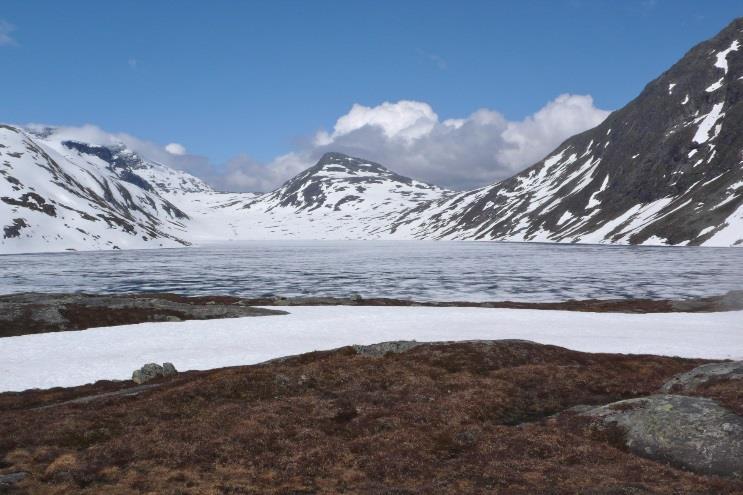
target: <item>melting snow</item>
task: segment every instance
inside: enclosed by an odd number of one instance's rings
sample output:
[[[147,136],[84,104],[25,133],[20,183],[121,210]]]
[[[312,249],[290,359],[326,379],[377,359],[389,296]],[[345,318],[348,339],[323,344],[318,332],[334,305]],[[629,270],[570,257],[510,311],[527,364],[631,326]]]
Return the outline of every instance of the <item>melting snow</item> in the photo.
[[[740,245],[743,241],[743,204],[723,222],[723,228],[716,232],[705,244],[726,245]],[[731,200],[736,196],[731,195]],[[721,204],[716,207],[722,206]]]
[[[709,92],[713,92],[722,87],[722,86],[724,80],[724,76],[704,90],[709,93]]]
[[[570,211],[565,211],[558,221],[556,225],[562,225],[574,217],[571,213]]]
[[[737,51],[739,47],[739,43],[738,40],[734,40],[728,48],[717,53],[716,56],[715,67],[723,69],[724,73],[727,74],[728,70],[727,55],[732,51]]]
[[[704,143],[710,138],[709,133],[717,122],[724,114],[722,111],[724,105],[723,101],[714,105],[710,112],[706,115],[698,118],[697,122],[701,121],[697,130],[692,140],[697,143]]]
[[[600,188],[591,195],[593,196],[590,197],[586,207],[588,209],[592,209],[600,205],[601,201],[595,198],[597,195],[606,190],[607,186],[608,186],[609,176],[607,175],[604,180]]]
[[[644,243],[645,245],[658,246],[664,245],[662,246],[668,245],[668,241],[667,240],[654,235],[654,236],[649,237]]]
[[[180,371],[254,364],[278,357],[357,344],[367,344],[396,340],[441,341],[487,339],[524,339],[586,352],[650,354],[715,359],[743,359],[743,333],[739,331],[743,312],[639,314],[624,314],[478,308],[352,307],[290,307],[289,315],[170,323],[151,323],[4,338],[0,339],[0,391],[80,385],[103,379],[129,379],[132,371],[144,362],[172,362]]]

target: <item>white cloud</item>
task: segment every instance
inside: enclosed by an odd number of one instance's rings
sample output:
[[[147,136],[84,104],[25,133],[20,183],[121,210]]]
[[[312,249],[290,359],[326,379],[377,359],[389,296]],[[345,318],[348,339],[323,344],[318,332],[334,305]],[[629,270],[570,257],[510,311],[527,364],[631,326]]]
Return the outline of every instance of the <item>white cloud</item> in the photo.
[[[510,121],[497,111],[482,108],[465,117],[441,120],[428,103],[416,101],[385,102],[373,108],[357,104],[337,119],[332,129],[319,131],[308,144],[278,157],[267,163],[261,163],[244,154],[236,156],[223,165],[215,166],[206,157],[189,154],[183,144],[171,143],[164,146],[123,133],[111,134],[91,125],[76,127],[59,127],[54,130],[55,138],[77,140],[103,145],[121,142],[148,158],[200,177],[218,190],[229,191],[268,191],[314,164],[324,152],[336,151],[378,162],[398,173],[449,188],[462,189],[482,186],[508,177],[541,159],[567,138],[600,124],[610,113],[595,107],[590,96],[565,94],[558,97],[533,114],[520,121]]]
[[[517,167],[535,163],[566,139],[573,135],[597,126],[608,116],[610,112],[595,108],[591,95],[576,95],[562,94],[534,114],[519,122],[510,122],[503,134],[505,141],[516,144],[516,147],[503,149],[501,155],[504,162]]]
[[[186,148],[182,145],[178,143],[169,143],[169,144],[165,146],[165,150],[169,153],[173,155],[185,155],[186,153]]]
[[[380,128],[387,138],[409,141],[419,138],[429,133],[437,123],[438,117],[431,107],[427,103],[403,100],[396,103],[385,102],[375,107],[368,107],[358,104],[354,104],[349,112],[338,119],[331,134],[321,130],[316,137],[315,144],[322,146],[333,142],[341,137],[366,126],[374,126]]]
[[[12,32],[15,31],[15,26],[4,20],[0,20],[0,46],[8,46],[17,45],[16,41],[11,35]]]
[[[480,186],[506,178],[541,159],[568,137],[596,126],[608,116],[609,112],[595,107],[591,96],[563,94],[559,96],[532,115],[520,121],[509,121],[499,112],[488,109],[477,110],[467,117],[441,120],[428,103],[413,101],[386,102],[374,107],[355,104],[348,113],[338,118],[332,131],[318,131],[312,145],[295,151],[264,167],[250,169],[255,178],[262,177],[266,185],[279,178],[288,179],[288,174],[310,166],[326,151],[338,151],[376,161],[399,173],[447,187],[461,189]],[[285,165],[288,160],[294,165],[289,168]]]
[[[129,58],[128,60],[128,64],[131,69],[136,69],[138,65],[138,60],[135,58]]]
[[[259,163],[247,155],[243,154],[232,158],[222,170],[219,177],[214,183],[217,189],[229,191],[241,191],[264,192],[272,190],[287,180],[303,171],[314,163],[307,161],[305,156],[294,153],[289,153],[276,158],[268,165]]]

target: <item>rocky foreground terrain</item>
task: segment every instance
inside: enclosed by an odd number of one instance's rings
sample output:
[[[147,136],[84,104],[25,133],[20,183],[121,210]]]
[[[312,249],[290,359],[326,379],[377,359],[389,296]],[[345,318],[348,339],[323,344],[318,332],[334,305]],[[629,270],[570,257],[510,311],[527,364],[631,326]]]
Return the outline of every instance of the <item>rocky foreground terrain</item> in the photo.
[[[396,342],[307,354],[250,366],[174,374],[138,386],[131,382],[101,382],[81,387],[0,394],[0,493],[147,493],[170,494],[241,493],[356,493],[389,494],[441,493],[730,494],[743,492],[743,363],[714,363],[669,357],[589,354],[523,341],[485,341],[456,343]]]

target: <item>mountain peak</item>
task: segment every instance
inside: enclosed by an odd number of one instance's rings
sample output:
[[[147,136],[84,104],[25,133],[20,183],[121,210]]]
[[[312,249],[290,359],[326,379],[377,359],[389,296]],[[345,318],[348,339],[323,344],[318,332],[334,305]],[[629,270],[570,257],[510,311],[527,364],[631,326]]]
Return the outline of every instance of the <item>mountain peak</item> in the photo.
[[[122,180],[129,182],[149,191],[156,191],[161,195],[179,195],[193,193],[212,192],[212,188],[201,180],[185,172],[171,168],[160,163],[145,158],[121,142],[104,145],[92,144],[74,140],[66,140],[59,143],[65,148],[83,155],[94,156],[106,163]]]
[[[315,165],[292,178],[264,198],[272,205],[311,211],[321,207],[339,208],[343,204],[361,201],[361,195],[369,194],[371,190],[379,192],[379,197],[391,198],[401,195],[416,202],[438,196],[445,191],[435,186],[420,182],[398,174],[375,162],[335,152],[326,152]]]
[[[341,173],[347,173],[352,175],[369,176],[377,175],[391,177],[408,183],[411,179],[396,174],[380,164],[363,159],[336,152],[326,152],[319,160],[316,165],[305,171],[311,174],[323,173],[329,175]]]
[[[341,162],[354,158],[350,156],[342,153],[336,152],[325,152],[321,157],[318,162],[318,164],[323,163],[330,163]]]

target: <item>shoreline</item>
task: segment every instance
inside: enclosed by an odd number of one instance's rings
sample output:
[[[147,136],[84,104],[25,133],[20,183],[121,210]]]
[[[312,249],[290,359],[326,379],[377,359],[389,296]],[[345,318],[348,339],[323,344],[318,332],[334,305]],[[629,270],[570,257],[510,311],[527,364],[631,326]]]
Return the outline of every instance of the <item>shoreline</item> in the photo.
[[[391,298],[366,298],[356,295],[349,297],[275,297],[246,298],[231,296],[186,296],[170,293],[110,294],[102,295],[79,293],[24,293],[0,295],[0,338],[16,336],[145,323],[224,319],[288,314],[286,309],[292,307],[342,306],[359,307],[480,308],[561,311],[587,313],[642,314],[687,313],[711,313],[743,310],[743,289],[716,296],[684,300],[658,299],[600,299],[572,300],[553,303],[504,301],[481,302],[461,301],[420,301]]]

